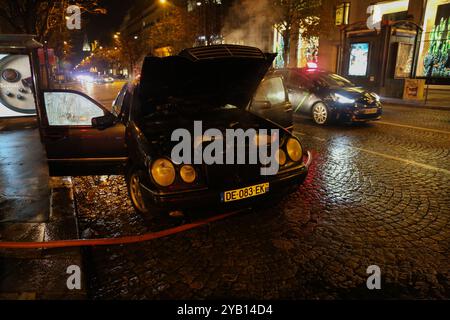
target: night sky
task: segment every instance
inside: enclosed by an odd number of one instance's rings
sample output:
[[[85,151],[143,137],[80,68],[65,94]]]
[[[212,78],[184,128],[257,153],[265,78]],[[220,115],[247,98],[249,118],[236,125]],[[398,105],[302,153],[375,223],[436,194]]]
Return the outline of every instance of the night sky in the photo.
[[[74,56],[73,63],[77,63],[82,59],[83,55],[81,51],[85,33],[88,37],[89,43],[95,40],[99,40],[102,45],[107,45],[111,43],[113,34],[118,31],[123,20],[127,12],[134,2],[134,0],[101,0],[99,4],[109,12],[105,15],[82,15],[82,31],[73,35],[74,51]]]
[[[97,40],[104,44],[109,42],[112,38],[112,34],[117,31],[119,31],[120,26],[126,14],[128,9],[133,5],[134,0],[102,0],[100,3],[102,7],[106,8],[109,12],[105,15],[89,15],[87,19],[88,19],[87,28],[87,33],[90,41]]]

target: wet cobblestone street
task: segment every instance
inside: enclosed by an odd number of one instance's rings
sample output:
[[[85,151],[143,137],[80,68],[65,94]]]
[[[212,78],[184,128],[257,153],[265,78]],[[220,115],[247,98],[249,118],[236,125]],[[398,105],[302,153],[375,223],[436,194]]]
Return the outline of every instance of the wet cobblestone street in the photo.
[[[274,299],[400,298],[418,298],[449,299],[450,292],[450,112],[386,106],[382,122],[363,125],[318,127],[305,117],[296,119],[295,131],[306,149],[313,151],[314,159],[308,178],[301,188],[272,207],[250,210],[236,216],[174,236],[134,245],[89,248],[86,252],[91,297],[97,299],[198,299],[229,298]],[[80,226],[85,238],[114,237],[152,232],[178,225],[185,221],[142,217],[135,213],[129,201],[123,177],[87,177],[74,179]],[[382,273],[382,291],[369,291],[366,286],[367,268],[378,264]],[[210,215],[217,214],[216,210],[211,210]]]

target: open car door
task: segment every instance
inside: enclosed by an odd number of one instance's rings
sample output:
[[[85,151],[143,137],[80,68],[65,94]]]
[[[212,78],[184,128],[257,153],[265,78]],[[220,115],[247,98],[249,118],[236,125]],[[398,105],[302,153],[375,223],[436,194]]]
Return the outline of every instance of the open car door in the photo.
[[[263,79],[248,109],[249,111],[274,122],[286,129],[292,130],[293,126],[293,112],[292,105],[289,100],[287,89],[281,76],[271,75]]]
[[[125,133],[126,127],[111,113],[93,99],[80,92],[68,90],[42,90],[40,102],[40,126],[42,138],[47,152],[49,170],[51,176],[76,176],[122,174],[127,158],[125,139]]]

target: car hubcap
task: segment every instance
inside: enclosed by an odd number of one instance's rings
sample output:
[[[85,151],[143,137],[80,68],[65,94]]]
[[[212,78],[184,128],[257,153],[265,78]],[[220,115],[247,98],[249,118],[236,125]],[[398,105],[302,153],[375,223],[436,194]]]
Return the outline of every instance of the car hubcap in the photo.
[[[131,197],[134,204],[141,212],[146,212],[145,204],[144,203],[142,194],[141,189],[139,176],[136,173],[132,175],[131,180],[130,187],[131,193]]]
[[[314,107],[314,109],[313,116],[316,123],[320,124],[324,124],[326,122],[327,118],[327,111],[326,107],[322,104],[319,104]]]

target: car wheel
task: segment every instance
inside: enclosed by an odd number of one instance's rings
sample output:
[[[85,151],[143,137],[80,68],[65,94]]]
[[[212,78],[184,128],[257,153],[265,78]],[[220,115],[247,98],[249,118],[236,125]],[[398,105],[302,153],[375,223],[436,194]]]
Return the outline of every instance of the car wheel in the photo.
[[[328,123],[329,121],[329,111],[327,107],[324,103],[319,102],[313,106],[312,112],[312,116],[315,123],[319,125],[324,125]]]
[[[127,185],[130,198],[133,206],[138,213],[143,214],[147,214],[151,211],[146,201],[142,192],[141,183],[142,171],[133,168],[129,172],[127,176]]]

